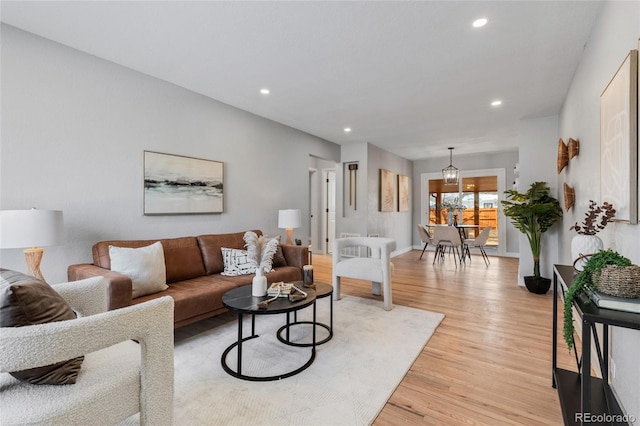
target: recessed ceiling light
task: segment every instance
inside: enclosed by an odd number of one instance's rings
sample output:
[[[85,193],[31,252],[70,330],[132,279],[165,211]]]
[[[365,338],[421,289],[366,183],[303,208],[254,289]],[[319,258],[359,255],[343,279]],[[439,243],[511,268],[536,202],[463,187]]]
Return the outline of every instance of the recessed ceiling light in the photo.
[[[489,21],[485,18],[479,18],[474,21],[472,25],[473,25],[474,28],[479,28],[485,26],[488,22]]]
[[[270,90],[266,88],[262,88],[261,90],[260,88],[260,93],[264,95],[268,95],[270,92]]]
[[[495,101],[491,102],[491,106],[499,106],[503,103],[502,102],[501,100],[493,100]]]
[[[344,132],[348,133],[351,132],[352,129],[349,127],[345,127],[344,130]]]

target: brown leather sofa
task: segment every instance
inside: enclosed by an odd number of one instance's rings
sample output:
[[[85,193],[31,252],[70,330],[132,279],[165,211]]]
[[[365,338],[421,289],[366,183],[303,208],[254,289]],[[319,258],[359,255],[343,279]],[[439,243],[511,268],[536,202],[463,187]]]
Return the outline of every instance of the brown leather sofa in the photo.
[[[219,275],[224,269],[221,247],[244,249],[243,232],[229,234],[205,235],[169,239],[151,240],[107,241],[98,242],[93,247],[93,264],[76,264],[68,267],[68,279],[73,281],[95,276],[102,276],[108,281],[108,297],[110,310],[139,303],[166,295],[172,296],[175,302],[174,327],[177,328],[227,311],[222,304],[222,296],[228,290],[251,283],[254,275],[230,276]],[[161,240],[164,251],[168,289],[160,292],[143,296],[133,299],[131,278],[110,270],[109,245],[134,248],[147,246]],[[274,271],[266,274],[269,283],[281,281],[288,282],[302,280],[302,267],[308,263],[308,248],[303,246],[280,245],[284,261],[274,262]],[[260,236],[261,231],[253,230]]]

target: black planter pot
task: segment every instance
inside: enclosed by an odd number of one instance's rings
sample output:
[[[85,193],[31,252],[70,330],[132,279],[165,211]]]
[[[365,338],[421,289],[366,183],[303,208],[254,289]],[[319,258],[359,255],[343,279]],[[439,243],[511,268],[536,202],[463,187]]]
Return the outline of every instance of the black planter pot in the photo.
[[[537,278],[534,276],[525,276],[524,280],[526,288],[531,292],[537,294],[546,294],[550,287],[551,283],[551,279],[542,277]]]

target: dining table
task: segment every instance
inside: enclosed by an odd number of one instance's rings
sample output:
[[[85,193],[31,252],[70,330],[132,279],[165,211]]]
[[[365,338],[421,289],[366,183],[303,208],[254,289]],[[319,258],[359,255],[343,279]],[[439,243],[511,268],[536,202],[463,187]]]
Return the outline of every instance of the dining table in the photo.
[[[479,225],[471,224],[456,224],[452,225],[454,226],[459,230],[462,241],[464,242],[464,240],[468,238],[468,230],[475,229],[479,229]]]
[[[468,230],[473,229],[479,229],[479,225],[471,224],[454,224],[450,225],[444,224],[430,224],[432,223],[424,225],[427,227],[432,228],[439,226],[455,226],[458,230],[460,234],[461,239],[462,243],[464,240],[468,238]]]

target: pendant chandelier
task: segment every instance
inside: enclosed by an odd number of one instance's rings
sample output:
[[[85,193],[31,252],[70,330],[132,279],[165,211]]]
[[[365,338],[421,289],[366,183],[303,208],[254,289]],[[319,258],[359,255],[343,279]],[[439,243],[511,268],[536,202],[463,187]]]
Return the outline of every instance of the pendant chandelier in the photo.
[[[444,185],[458,185],[459,181],[459,169],[452,165],[452,155],[453,147],[449,147],[450,153],[450,165],[442,170]]]

